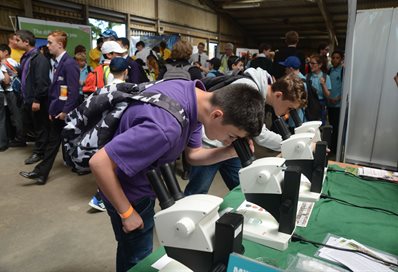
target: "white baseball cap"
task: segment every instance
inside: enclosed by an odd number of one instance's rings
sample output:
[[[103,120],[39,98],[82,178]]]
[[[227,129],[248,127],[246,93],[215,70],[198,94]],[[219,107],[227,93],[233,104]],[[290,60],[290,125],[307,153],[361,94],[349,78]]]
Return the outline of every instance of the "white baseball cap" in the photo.
[[[107,41],[105,42],[104,42],[101,48],[101,50],[102,54],[106,54],[114,52],[117,53],[125,53],[127,50],[121,47],[120,44],[115,41]]]

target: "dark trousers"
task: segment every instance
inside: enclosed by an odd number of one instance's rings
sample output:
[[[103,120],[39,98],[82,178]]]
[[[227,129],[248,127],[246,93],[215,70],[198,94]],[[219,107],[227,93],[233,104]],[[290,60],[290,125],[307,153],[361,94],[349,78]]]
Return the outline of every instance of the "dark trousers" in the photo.
[[[41,103],[39,111],[33,112],[32,109],[32,103],[28,104],[24,104],[22,108],[22,118],[23,122],[24,134],[26,136],[28,130],[31,129],[35,132],[35,146],[33,150],[34,154],[42,155],[44,154],[48,138],[49,125],[48,106],[46,103]]]
[[[44,153],[44,157],[42,161],[35,166],[34,172],[38,173],[46,178],[47,178],[50,172],[58,152],[61,142],[61,132],[65,125],[65,121],[56,119],[53,119],[50,123],[50,128],[48,140]]]
[[[7,102],[7,106],[9,110],[10,114],[10,118],[11,124],[15,129],[15,140],[20,141],[25,141],[23,127],[22,119],[22,115],[20,107],[18,107],[17,96],[15,92],[4,92]]]
[[[4,103],[4,101],[5,97],[4,92],[0,92],[0,148],[4,148],[8,147],[8,139],[6,127],[6,109]]]
[[[340,111],[340,107],[338,108],[328,107],[328,116],[330,125],[334,126],[333,127],[332,139],[331,146],[331,151],[332,153],[336,153],[337,149],[338,131],[339,127]]]
[[[115,236],[118,243],[116,261],[116,272],[125,272],[131,268],[151,253],[153,246],[154,208],[155,200],[148,198],[143,198],[135,203],[133,206],[136,211],[140,214],[144,223],[144,228],[140,230],[136,230],[127,234],[123,231],[121,218],[118,213],[111,204],[104,200],[107,212],[110,217]]]
[[[189,177],[189,182],[186,187],[184,193],[185,195],[200,194],[207,194],[217,172],[219,171],[225,183],[229,190],[233,189],[239,185],[239,171],[242,167],[241,168],[241,163],[239,158],[232,158],[227,160],[216,163],[212,165],[200,166],[192,166],[191,171]]]

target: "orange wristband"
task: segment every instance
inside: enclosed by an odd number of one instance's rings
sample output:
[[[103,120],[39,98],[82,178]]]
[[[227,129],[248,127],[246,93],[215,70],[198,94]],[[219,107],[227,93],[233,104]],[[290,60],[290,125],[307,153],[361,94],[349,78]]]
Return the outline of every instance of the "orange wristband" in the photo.
[[[128,219],[126,218],[130,217],[134,210],[132,206],[130,206],[128,210],[126,212],[122,213],[119,214],[122,219]]]

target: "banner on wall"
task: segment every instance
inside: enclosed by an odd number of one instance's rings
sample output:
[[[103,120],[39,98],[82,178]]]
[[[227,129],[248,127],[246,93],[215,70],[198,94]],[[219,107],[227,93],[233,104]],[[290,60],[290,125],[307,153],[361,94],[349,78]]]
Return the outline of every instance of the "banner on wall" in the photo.
[[[152,48],[159,45],[161,41],[165,41],[167,43],[167,47],[171,50],[173,46],[177,41],[179,39],[179,35],[177,34],[174,34],[170,35],[153,35],[133,36],[131,38],[131,48],[134,54],[135,50],[135,44],[140,41],[144,42],[146,47]]]
[[[252,56],[254,54],[258,54],[259,52],[259,50],[257,49],[241,48],[237,48],[236,51],[236,55],[240,57],[246,57],[249,53],[249,56]]]
[[[87,51],[87,55],[91,47],[91,27],[87,25],[83,25],[64,23],[59,22],[34,19],[23,17],[18,17],[18,23],[19,29],[28,30],[34,34],[36,38],[36,48],[47,44],[47,37],[49,33],[55,30],[60,30],[66,32],[68,37],[67,45],[66,49],[69,55],[74,56],[74,48],[78,45],[84,45]]]

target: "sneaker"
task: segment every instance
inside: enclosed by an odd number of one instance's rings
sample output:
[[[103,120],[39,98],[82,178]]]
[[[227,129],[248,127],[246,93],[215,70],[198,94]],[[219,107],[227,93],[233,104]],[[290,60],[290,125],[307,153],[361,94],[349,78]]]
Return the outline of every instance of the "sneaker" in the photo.
[[[95,209],[96,209],[103,212],[106,211],[105,205],[104,204],[102,200],[103,199],[100,199],[95,196],[93,196],[93,197],[90,201],[88,205]]]

